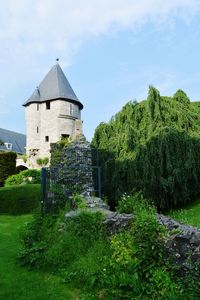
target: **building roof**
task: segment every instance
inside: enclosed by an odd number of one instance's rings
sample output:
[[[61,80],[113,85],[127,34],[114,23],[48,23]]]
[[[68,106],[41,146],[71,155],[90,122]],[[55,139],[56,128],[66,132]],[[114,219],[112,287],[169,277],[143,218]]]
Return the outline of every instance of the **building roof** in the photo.
[[[26,139],[26,135],[8,130],[0,128],[0,139],[2,142],[12,144],[12,149],[11,147],[10,151],[14,151],[18,153],[24,154],[25,153]],[[0,151],[5,150],[5,151],[9,150],[8,147],[7,148],[5,144],[4,146],[0,146]]]
[[[68,81],[59,64],[57,63],[58,64],[54,65],[44,78],[43,80],[33,93],[29,99],[23,104],[23,106],[27,106],[31,103],[39,103],[44,102],[50,100],[55,100],[60,99],[69,101],[78,104],[81,110],[83,107],[82,103],[78,100],[78,99]]]

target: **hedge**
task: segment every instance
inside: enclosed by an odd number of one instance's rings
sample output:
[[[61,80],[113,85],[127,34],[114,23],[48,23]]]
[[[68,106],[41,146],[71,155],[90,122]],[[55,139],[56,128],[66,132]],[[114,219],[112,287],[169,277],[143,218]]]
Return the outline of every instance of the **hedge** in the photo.
[[[0,186],[3,186],[5,181],[8,176],[15,174],[16,170],[16,158],[17,156],[15,152],[0,152]]]
[[[26,170],[22,171],[18,174],[13,175],[8,177],[5,182],[5,185],[6,187],[15,185],[28,184],[40,184],[41,182],[41,172],[40,170],[30,169],[31,170]]]
[[[4,187],[0,188],[0,214],[12,214],[14,215],[30,213],[34,210],[39,207],[40,203],[41,189],[41,185],[39,184],[32,184],[30,185],[24,185],[8,187]]]

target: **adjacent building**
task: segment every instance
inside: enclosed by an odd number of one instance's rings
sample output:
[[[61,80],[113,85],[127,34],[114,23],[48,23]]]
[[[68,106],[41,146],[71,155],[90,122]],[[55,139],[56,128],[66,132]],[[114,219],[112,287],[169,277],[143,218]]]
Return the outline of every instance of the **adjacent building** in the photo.
[[[26,146],[26,135],[12,131],[0,128],[0,141],[1,141],[5,144],[0,146],[0,151],[13,151],[17,153],[18,154],[25,154],[26,150],[25,148]]]
[[[27,166],[25,162],[26,161],[23,156],[25,155],[26,151],[26,135],[12,131],[6,129],[0,128],[0,141],[4,142],[3,143],[3,145],[0,145],[0,151],[13,151],[17,153],[18,155],[16,163],[16,166],[18,171],[22,170],[27,169]]]

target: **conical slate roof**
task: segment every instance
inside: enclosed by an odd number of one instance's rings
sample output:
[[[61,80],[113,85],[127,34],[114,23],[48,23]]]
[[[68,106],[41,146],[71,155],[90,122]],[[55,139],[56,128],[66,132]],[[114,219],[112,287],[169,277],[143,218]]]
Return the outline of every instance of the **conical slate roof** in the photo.
[[[59,64],[55,64],[52,68],[47,74],[43,80],[31,96],[23,105],[23,106],[27,106],[31,103],[38,103],[50,100],[55,100],[59,99],[66,100],[77,103],[82,110],[83,106],[82,104],[78,99],[63,72]]]

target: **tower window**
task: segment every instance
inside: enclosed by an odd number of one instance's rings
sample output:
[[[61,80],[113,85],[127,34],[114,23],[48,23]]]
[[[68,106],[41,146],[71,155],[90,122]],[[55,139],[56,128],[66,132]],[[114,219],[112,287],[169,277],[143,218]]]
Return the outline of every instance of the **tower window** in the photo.
[[[37,133],[39,133],[39,127],[37,125]]]
[[[45,136],[45,141],[48,142],[49,142],[49,136]]]
[[[37,103],[37,111],[39,111],[39,103]]]
[[[73,111],[73,107],[71,103],[70,104],[70,115],[72,115]]]
[[[69,138],[69,134],[61,134],[61,139],[64,139]]]
[[[50,102],[46,102],[46,109],[49,110],[50,110]]]

